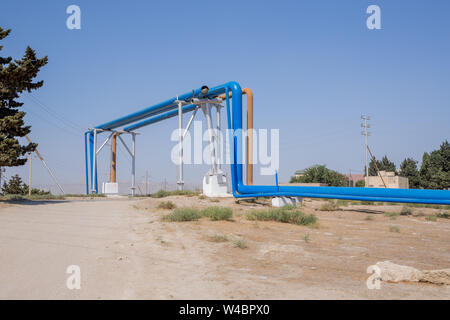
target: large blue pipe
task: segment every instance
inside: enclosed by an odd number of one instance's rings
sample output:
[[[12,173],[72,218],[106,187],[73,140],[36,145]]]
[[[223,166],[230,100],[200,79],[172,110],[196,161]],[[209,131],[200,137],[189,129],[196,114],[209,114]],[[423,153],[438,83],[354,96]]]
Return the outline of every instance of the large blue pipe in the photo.
[[[89,181],[88,162],[88,143],[87,139],[89,132],[88,130],[84,135],[85,153],[85,170],[86,188],[86,193],[88,196],[89,192]]]
[[[168,100],[153,106],[147,108],[110,122],[105,123],[95,127],[95,128],[109,130],[129,124],[155,115],[169,111],[173,109],[177,108],[176,101],[178,97],[178,99],[187,101],[194,97],[198,98],[202,98],[201,89],[197,89],[192,92],[181,95],[177,97],[172,98]]]
[[[142,127],[168,119],[174,117],[178,115],[178,109],[176,109],[153,117],[135,124],[128,126],[124,128],[124,131],[131,131],[136,130]],[[182,112],[185,113],[192,111],[196,109],[196,105],[187,105],[182,108]]]
[[[233,195],[238,198],[247,197],[295,196],[304,197],[345,199],[350,200],[416,203],[450,204],[450,191],[438,190],[398,189],[362,188],[319,187],[283,186],[245,185],[243,182],[243,164],[237,159],[242,159],[243,146],[242,131],[242,91],[240,85],[236,82],[229,82],[227,83],[210,89],[208,93],[204,98],[213,98],[221,94],[226,93],[226,100],[228,120],[228,127],[232,132],[230,141],[233,141],[231,169]],[[176,99],[174,98],[162,103],[108,123],[101,125],[95,128],[110,129],[148,117],[152,115],[167,112],[177,107],[174,103]],[[186,100],[192,97],[192,93],[187,93],[179,97],[180,100]],[[200,89],[196,89],[194,95],[200,95]],[[229,98],[229,94],[230,90],[232,94],[231,104]]]

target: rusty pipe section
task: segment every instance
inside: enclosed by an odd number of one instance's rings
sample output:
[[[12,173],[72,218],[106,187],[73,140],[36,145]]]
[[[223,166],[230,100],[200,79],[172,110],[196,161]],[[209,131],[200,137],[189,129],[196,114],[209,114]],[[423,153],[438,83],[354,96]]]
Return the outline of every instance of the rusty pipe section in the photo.
[[[253,94],[250,88],[243,88],[241,92],[247,96],[247,135],[246,139],[247,143],[246,152],[246,159],[247,163],[246,178],[247,185],[253,185],[253,124]],[[225,94],[219,96],[219,98],[223,99],[227,98]],[[231,90],[228,97],[232,96]]]
[[[116,163],[117,155],[116,149],[117,141],[117,136],[118,136],[117,132],[114,132],[112,136],[111,145],[111,171],[110,182],[114,182],[113,183],[117,182],[116,175],[116,171],[117,161]]]

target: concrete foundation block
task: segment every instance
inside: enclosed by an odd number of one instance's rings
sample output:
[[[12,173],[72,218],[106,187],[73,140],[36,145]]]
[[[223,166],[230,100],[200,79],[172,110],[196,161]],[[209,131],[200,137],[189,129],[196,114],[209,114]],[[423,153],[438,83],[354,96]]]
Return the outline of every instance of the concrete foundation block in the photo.
[[[119,192],[118,187],[118,183],[116,183],[104,182],[102,185],[102,193],[105,194],[118,194]]]
[[[302,203],[302,198],[300,197],[274,197],[276,198],[272,198],[272,206],[275,207],[282,207],[286,205],[300,206]]]
[[[228,191],[227,179],[225,175],[224,174],[220,174],[210,175],[208,174],[204,176],[203,181],[203,193],[205,196],[212,197],[228,197],[232,196]]]

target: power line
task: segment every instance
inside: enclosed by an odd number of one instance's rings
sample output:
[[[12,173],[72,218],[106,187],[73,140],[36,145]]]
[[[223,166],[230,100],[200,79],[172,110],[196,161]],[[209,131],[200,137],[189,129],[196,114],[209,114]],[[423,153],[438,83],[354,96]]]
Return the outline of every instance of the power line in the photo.
[[[30,93],[29,95],[25,95],[25,97],[36,104],[42,109],[55,118],[59,120],[65,124],[65,125],[70,127],[76,130],[77,131],[82,131],[83,129],[82,127],[70,120],[59,114],[53,109],[51,108],[36,97],[32,94]]]
[[[77,131],[77,133],[75,133],[75,130],[69,127],[63,127],[53,122],[48,119],[43,117],[37,113],[27,108],[26,112],[28,113],[29,112],[34,115],[36,116],[45,122],[53,126],[70,134],[75,136],[80,137],[81,133]]]

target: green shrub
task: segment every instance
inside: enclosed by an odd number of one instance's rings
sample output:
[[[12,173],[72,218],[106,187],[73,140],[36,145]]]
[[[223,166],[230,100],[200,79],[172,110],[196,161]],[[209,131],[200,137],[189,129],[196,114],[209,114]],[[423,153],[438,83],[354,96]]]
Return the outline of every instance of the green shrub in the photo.
[[[172,191],[160,190],[150,196],[153,198],[161,198],[171,196],[178,196],[182,195],[190,197],[191,196],[198,195],[199,193],[198,191],[184,190],[178,190]]]
[[[166,197],[171,195],[172,194],[168,191],[163,190],[159,190],[158,192],[151,194],[151,197],[154,198],[161,198]]]
[[[76,197],[87,198],[102,197],[106,197],[106,195],[104,194],[97,194],[91,193],[93,194],[64,194],[64,197]]]
[[[440,212],[442,213],[438,213],[436,216],[439,218],[450,219],[450,213],[448,212]]]
[[[335,211],[339,210],[339,206],[333,201],[334,202],[327,202],[323,204],[322,205],[319,209],[321,211]]]
[[[391,218],[399,216],[399,213],[397,212],[387,212],[383,214],[387,217],[391,217]]]
[[[401,210],[400,215],[412,215],[413,212],[411,207],[405,206],[403,206]]]
[[[8,182],[4,182],[4,183],[1,190],[4,195],[28,195],[29,193],[29,186],[23,182],[19,175],[15,174],[17,175],[12,176]],[[47,191],[35,188],[32,188],[30,193],[31,195],[40,196],[51,196],[51,195],[50,191]]]
[[[398,226],[394,226],[392,224],[389,228],[390,232],[394,232],[398,233],[400,232],[400,228]]]
[[[345,206],[345,207],[349,205],[349,201],[340,199],[338,200],[337,200],[336,204],[338,207],[341,206]]]
[[[0,196],[0,200],[9,201],[16,201],[37,200],[61,200],[65,199],[65,195],[61,195],[43,194],[32,194],[31,196],[25,195],[20,195],[8,194],[6,195]]]
[[[317,217],[313,214],[308,215],[298,210],[288,210],[282,207],[283,208],[272,208],[265,210],[258,210],[251,212],[247,214],[247,220],[271,221],[275,221],[285,223],[290,223],[300,225],[314,225],[317,221]]]
[[[171,201],[164,201],[160,203],[159,204],[157,207],[159,209],[172,209],[176,208],[176,205]]]
[[[209,241],[214,242],[226,242],[228,241],[228,237],[226,235],[214,234],[216,235],[209,236]]]
[[[308,233],[306,233],[303,238],[306,243],[309,243],[310,241],[310,234]]]
[[[234,247],[236,247],[242,249],[246,249],[248,247],[245,240],[243,239],[236,239],[238,240],[234,240],[233,243]]]
[[[426,216],[426,217],[425,219],[429,221],[437,221],[437,216],[433,215],[429,215],[431,216]]]
[[[201,218],[201,214],[200,213],[197,209],[193,208],[178,208],[169,214],[163,217],[163,220],[173,222],[195,221]]]
[[[230,220],[232,217],[232,210],[229,208],[213,206],[214,207],[209,207],[204,209],[201,211],[201,215],[208,218],[213,221],[224,220]]]

